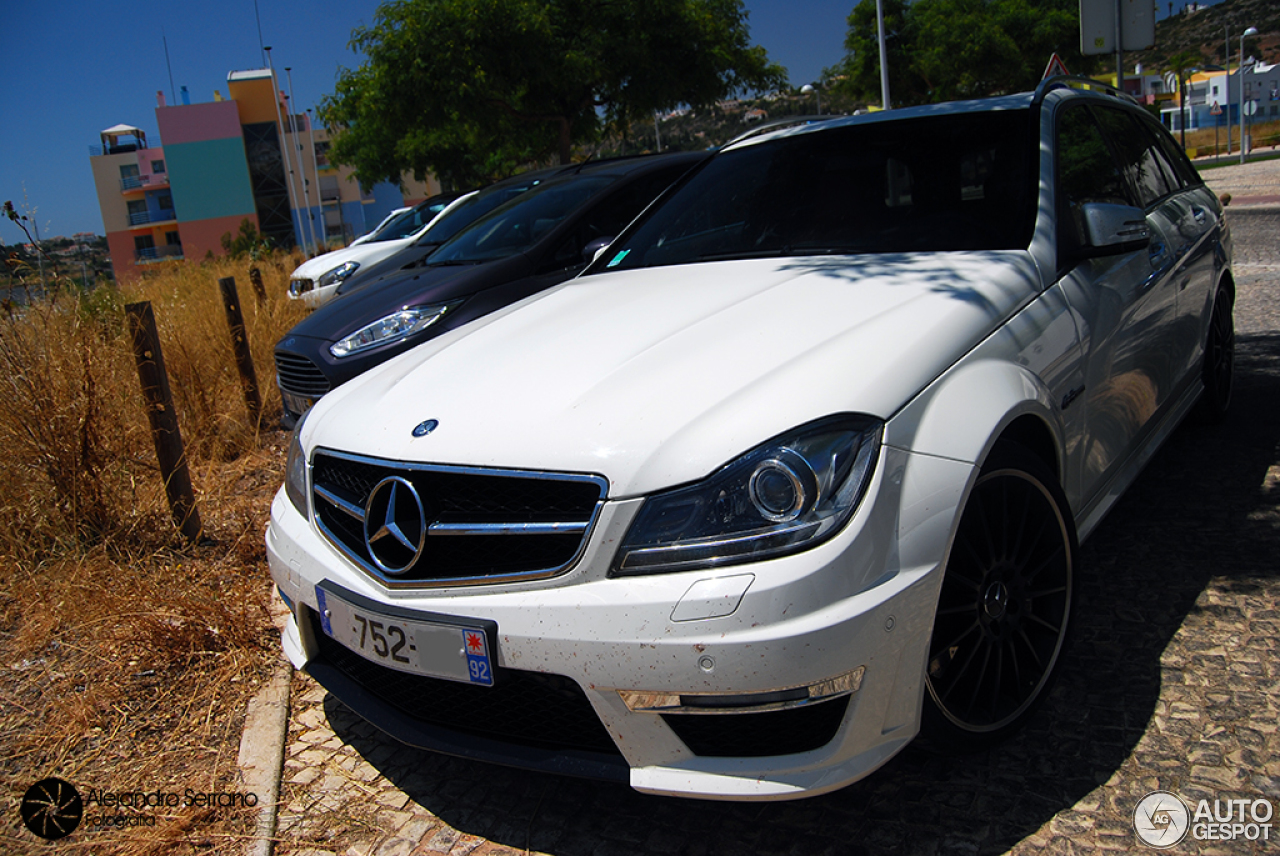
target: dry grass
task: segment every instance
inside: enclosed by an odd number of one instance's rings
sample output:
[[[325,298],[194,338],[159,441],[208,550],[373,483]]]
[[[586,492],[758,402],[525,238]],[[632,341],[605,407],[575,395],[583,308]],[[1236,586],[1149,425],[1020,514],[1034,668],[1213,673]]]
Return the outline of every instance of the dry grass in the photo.
[[[267,612],[269,585],[262,539],[271,497],[281,480],[287,435],[281,431],[270,348],[303,314],[284,296],[292,259],[261,262],[269,300],[258,306],[249,281],[247,263],[174,264],[124,288],[61,294],[0,320],[0,538],[0,778],[8,795],[0,852],[223,853],[252,826],[246,811],[180,807],[147,810],[155,826],[94,831],[87,823],[65,840],[46,846],[18,823],[17,804],[27,787],[47,775],[67,779],[80,790],[232,792],[238,790],[236,760],[245,703],[280,654]],[[178,534],[166,505],[123,316],[124,304],[141,300],[152,302],[204,529],[200,545],[187,544]],[[259,425],[248,418],[216,280],[235,275],[266,410]],[[86,805],[87,817],[103,810]]]
[[[1216,131],[1212,128],[1206,129],[1188,130],[1185,135],[1188,152],[1194,156],[1201,157],[1217,154],[1223,155],[1227,153],[1227,130],[1224,126]],[[1247,124],[1247,132],[1252,139],[1253,150],[1264,150],[1280,145],[1280,121],[1259,121]],[[1238,124],[1233,123],[1231,128],[1232,152],[1238,154],[1240,144]],[[1175,139],[1181,140],[1180,133],[1174,132]]]

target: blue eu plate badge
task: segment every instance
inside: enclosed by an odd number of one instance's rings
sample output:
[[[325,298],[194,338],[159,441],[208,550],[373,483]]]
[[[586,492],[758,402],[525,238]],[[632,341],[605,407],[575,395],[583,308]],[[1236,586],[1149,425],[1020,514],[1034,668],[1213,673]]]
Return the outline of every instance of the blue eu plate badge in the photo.
[[[483,684],[487,686],[492,685],[493,680],[490,660],[484,633],[479,630],[463,630],[464,641],[469,673],[471,682]]]

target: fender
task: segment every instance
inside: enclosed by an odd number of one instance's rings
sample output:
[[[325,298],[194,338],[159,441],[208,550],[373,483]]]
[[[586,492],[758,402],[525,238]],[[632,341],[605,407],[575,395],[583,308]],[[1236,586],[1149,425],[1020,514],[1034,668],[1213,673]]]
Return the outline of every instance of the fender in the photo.
[[[998,439],[1010,430],[1044,459],[1058,477],[1072,507],[1076,506],[1079,484],[1065,452],[1066,439],[1081,428],[1084,408],[1071,406],[1084,386],[1083,358],[1077,325],[1061,286],[1056,284],[1039,296],[1002,327],[949,368],[888,420],[885,432],[885,445],[981,465]]]
[[[1054,455],[1051,467],[1061,474],[1064,427],[1051,390],[1042,380],[1026,367],[982,357],[983,347],[950,369],[890,419],[885,429],[885,444],[917,453],[952,459],[977,465],[984,461],[997,439],[1019,418],[1029,416],[1039,421],[1052,439]]]

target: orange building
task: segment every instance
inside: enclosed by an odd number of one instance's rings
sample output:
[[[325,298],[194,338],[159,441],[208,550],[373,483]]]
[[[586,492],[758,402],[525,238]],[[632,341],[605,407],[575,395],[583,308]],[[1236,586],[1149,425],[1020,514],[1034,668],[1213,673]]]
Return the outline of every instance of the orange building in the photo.
[[[215,92],[215,101],[192,105],[183,86],[180,105],[166,105],[163,93],[157,93],[156,120],[163,146],[150,147],[145,132],[132,125],[117,125],[101,132],[99,146],[92,147],[90,160],[116,279],[133,277],[142,266],[167,260],[223,254],[222,236],[237,234],[245,220],[278,247],[302,246],[314,250],[346,243],[369,230],[391,211],[440,191],[437,182],[403,181],[406,193],[393,183],[380,183],[364,193],[348,169],[335,167],[327,161],[328,135],[323,129],[313,128],[307,113],[289,115],[287,101],[270,68],[229,73],[227,100]]]

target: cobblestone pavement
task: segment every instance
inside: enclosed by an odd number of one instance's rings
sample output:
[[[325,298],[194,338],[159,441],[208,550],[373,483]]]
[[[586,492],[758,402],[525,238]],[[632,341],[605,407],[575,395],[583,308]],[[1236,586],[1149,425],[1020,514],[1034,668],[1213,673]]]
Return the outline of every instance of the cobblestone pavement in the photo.
[[[1232,197],[1232,206],[1247,205],[1254,202],[1280,203],[1280,160],[1250,161],[1242,165],[1232,164],[1205,169],[1202,174],[1213,189],[1219,194],[1230,193]]]
[[[292,723],[287,745],[277,852],[288,856],[547,853],[562,856],[749,854],[862,854],[1075,853],[1142,850],[1130,824],[1137,801],[1151,790],[1168,790],[1188,799],[1268,798],[1280,810],[1280,429],[1280,206],[1233,207],[1229,213],[1238,253],[1238,387],[1230,419],[1221,427],[1182,426],[1083,549],[1083,576],[1074,637],[1062,675],[1047,703],[1020,736],[988,752],[963,758],[938,756],[910,747],[870,778],[834,794],[792,803],[726,804],[648,797],[618,786],[511,770],[407,749],[359,720],[305,676],[295,677]],[[1270,842],[1197,842],[1188,837],[1171,853],[1280,853],[1280,811]],[[1207,174],[1214,186],[1248,178],[1215,169]]]

